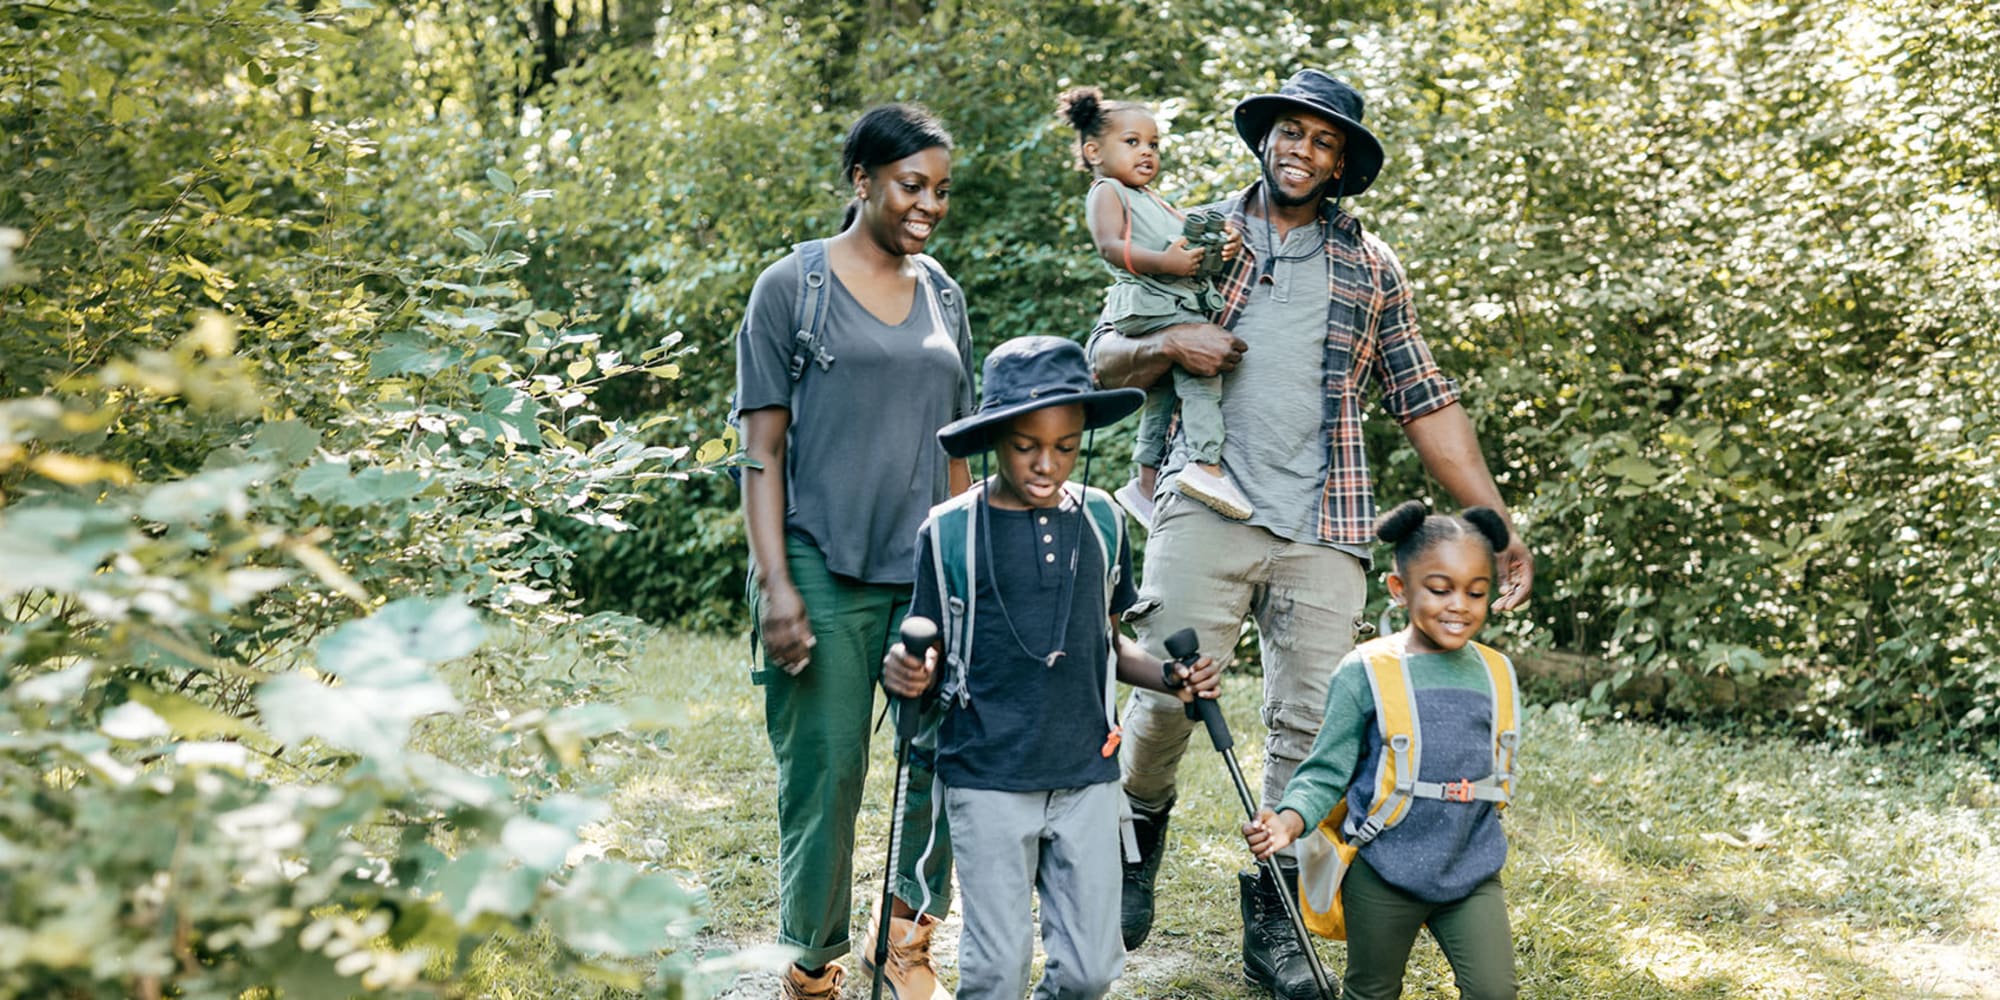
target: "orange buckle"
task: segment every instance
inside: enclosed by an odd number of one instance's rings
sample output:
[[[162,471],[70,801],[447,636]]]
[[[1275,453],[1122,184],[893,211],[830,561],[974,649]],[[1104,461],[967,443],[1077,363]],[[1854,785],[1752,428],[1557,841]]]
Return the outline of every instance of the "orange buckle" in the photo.
[[[1122,727],[1112,726],[1104,745],[1100,751],[1101,757],[1109,758],[1116,752],[1122,741]]]
[[[1469,803],[1475,801],[1474,786],[1470,780],[1461,779],[1457,781],[1445,783],[1443,787],[1445,799],[1449,801]]]

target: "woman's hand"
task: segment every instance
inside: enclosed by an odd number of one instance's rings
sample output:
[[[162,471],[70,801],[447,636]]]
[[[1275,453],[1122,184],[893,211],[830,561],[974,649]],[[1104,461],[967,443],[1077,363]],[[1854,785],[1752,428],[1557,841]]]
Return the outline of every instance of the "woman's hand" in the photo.
[[[1278,814],[1267,808],[1261,810],[1255,820],[1244,824],[1242,831],[1248,846],[1257,859],[1263,860],[1296,841],[1304,831],[1303,819],[1295,812],[1288,809]]]
[[[882,663],[882,684],[889,692],[903,698],[916,698],[927,692],[935,681],[938,652],[935,646],[925,652],[920,660],[899,642],[891,646]]]
[[[816,643],[803,599],[796,588],[787,583],[766,586],[762,594],[760,628],[767,656],[787,673],[794,676],[803,671],[810,661],[811,650]]]

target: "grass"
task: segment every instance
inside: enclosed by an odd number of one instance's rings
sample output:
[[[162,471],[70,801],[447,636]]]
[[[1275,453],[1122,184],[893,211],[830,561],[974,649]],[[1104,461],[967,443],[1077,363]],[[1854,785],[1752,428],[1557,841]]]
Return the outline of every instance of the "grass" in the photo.
[[[1529,708],[1525,722],[1522,791],[1507,820],[1513,850],[1505,873],[1524,998],[1707,998],[2000,997],[2000,792],[1987,763],[1912,747],[1841,747],[1728,737],[1704,729],[1587,721],[1560,705]],[[594,760],[586,776],[615,802],[615,814],[589,834],[607,852],[679,872],[711,900],[709,942],[722,947],[771,941],[775,932],[775,777],[741,638],[662,634],[620,671],[599,676],[565,656],[561,684],[603,683],[625,694],[658,696],[682,703],[688,715],[663,752]],[[1220,760],[1198,733],[1181,770],[1181,803],[1170,829],[1157,924],[1114,996],[1160,998],[1260,997],[1242,983],[1235,874],[1249,859],[1237,834],[1241,810]],[[876,739],[855,862],[857,926],[882,875],[893,757],[884,731]],[[566,981],[548,969],[501,963],[488,970],[487,996],[590,997],[618,995],[597,983]],[[1223,699],[1252,788],[1261,764],[1255,677],[1227,680]],[[1406,997],[1456,997],[1443,956],[1425,939],[1411,961]],[[477,754],[477,743],[441,730],[434,736],[445,753]],[[747,979],[727,996],[771,996],[771,978]],[[1337,975],[1343,946],[1324,941],[1321,952]],[[488,690],[486,705],[532,695]]]

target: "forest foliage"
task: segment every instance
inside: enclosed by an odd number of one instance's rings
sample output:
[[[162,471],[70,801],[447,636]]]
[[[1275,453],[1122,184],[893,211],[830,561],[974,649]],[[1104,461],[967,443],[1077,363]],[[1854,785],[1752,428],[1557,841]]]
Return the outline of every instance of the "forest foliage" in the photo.
[[[1304,65],[1328,68],[1360,85],[1391,158],[1380,182],[1351,207],[1402,252],[1432,346],[1456,378],[1540,566],[1535,604],[1506,625],[1518,640],[1605,657],[1625,677],[1729,678],[1747,697],[1717,706],[1681,685],[1677,709],[1786,717],[1829,730],[1950,740],[2000,754],[2000,624],[1988,595],[2000,556],[2000,376],[2000,11],[1975,3],[1536,0],[1482,4],[1207,0],[1146,5],[925,2],[736,3],[53,0],[0,3],[0,696],[7,805],[0,812],[0,992],[57,995],[220,994],[279,983],[288,997],[451,990],[475,950],[504,928],[544,935],[581,971],[665,993],[702,988],[701,958],[681,953],[642,976],[630,962],[683,951],[700,905],[664,873],[570,853],[601,808],[567,773],[592,750],[657,742],[672,706],[593,704],[590,691],[547,691],[547,709],[490,724],[494,767],[467,771],[409,749],[426,717],[467,712],[434,668],[464,658],[517,680],[526,668],[480,646],[489,626],[556,634],[612,658],[634,619],[739,627],[743,543],[724,461],[732,336],[754,275],[795,241],[831,233],[847,194],[835,167],[842,128],[870,102],[922,100],[955,131],[953,209],[931,249],[965,286],[979,347],[1031,332],[1081,336],[1102,292],[1053,95],[1075,82],[1156,104],[1171,126],[1165,193],[1182,202],[1220,197],[1253,177],[1226,112]],[[1432,492],[1386,419],[1370,430],[1385,499]],[[1117,434],[1097,442],[1099,483],[1123,475]]]

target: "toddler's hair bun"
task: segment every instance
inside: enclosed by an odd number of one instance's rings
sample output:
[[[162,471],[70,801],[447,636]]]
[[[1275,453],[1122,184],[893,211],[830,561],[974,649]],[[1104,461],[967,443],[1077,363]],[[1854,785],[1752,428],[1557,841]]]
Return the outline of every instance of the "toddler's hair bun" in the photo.
[[[1103,125],[1105,114],[1103,95],[1100,88],[1093,86],[1071,88],[1058,96],[1058,114],[1083,136],[1095,135]]]
[[[1392,545],[1398,545],[1420,529],[1429,513],[1425,504],[1418,500],[1410,500],[1402,503],[1378,517],[1374,526],[1376,536],[1381,540]]]
[[[1496,554],[1508,546],[1509,533],[1506,523],[1496,511],[1486,506],[1474,506],[1466,509],[1460,514],[1464,521],[1472,525],[1489,544]]]

